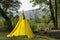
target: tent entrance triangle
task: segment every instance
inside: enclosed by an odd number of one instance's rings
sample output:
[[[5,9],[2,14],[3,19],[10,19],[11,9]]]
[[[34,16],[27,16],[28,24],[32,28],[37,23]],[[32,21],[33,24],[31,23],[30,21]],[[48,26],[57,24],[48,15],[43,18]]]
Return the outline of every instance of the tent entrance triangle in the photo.
[[[19,20],[17,24],[10,34],[7,35],[7,37],[11,37],[18,36],[25,36],[25,35],[29,37],[27,38],[33,38],[34,36],[33,32],[32,31],[28,22],[24,15],[24,11],[23,10],[21,17],[20,16]]]

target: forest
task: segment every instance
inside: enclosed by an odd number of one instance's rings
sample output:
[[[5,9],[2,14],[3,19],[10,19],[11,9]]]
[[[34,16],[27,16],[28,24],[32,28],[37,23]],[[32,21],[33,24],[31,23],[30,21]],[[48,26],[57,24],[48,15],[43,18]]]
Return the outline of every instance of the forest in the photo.
[[[31,10],[25,11],[24,10],[24,14],[29,24],[32,31],[35,35],[35,37],[31,39],[32,40],[60,40],[60,0],[30,0],[29,2],[33,4],[34,5],[31,7],[36,7],[34,6],[39,5],[39,8]],[[17,0],[0,0],[0,40],[29,40],[30,39],[25,36],[21,37],[17,36],[19,37],[16,37],[8,38],[7,35],[8,34],[13,30],[18,22],[20,17],[21,17],[20,15],[22,12],[21,10],[20,12],[18,11],[20,7],[21,8],[22,3]],[[14,14],[18,14],[18,15],[16,15]],[[21,13],[19,14],[17,13]],[[22,25],[22,24],[21,23],[21,25]],[[26,25],[27,25],[27,24],[26,23]]]

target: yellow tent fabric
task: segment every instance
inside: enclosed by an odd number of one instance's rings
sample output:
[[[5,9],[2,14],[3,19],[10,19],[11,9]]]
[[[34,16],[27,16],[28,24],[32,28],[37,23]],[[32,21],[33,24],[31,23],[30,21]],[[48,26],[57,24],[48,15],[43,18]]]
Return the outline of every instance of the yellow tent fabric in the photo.
[[[11,33],[7,35],[7,37],[11,37],[18,36],[24,36],[25,35],[29,37],[27,38],[33,38],[34,36],[34,35],[32,31],[28,22],[24,15],[24,12],[23,12],[16,26],[12,31]]]

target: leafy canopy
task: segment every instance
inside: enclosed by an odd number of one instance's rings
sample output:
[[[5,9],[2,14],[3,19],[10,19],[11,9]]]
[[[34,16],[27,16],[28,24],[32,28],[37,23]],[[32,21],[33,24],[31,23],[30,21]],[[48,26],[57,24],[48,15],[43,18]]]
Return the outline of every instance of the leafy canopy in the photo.
[[[22,3],[17,0],[0,0],[0,8],[4,9],[2,10],[7,10],[7,9],[11,10],[15,10],[19,9],[19,8],[21,4]]]

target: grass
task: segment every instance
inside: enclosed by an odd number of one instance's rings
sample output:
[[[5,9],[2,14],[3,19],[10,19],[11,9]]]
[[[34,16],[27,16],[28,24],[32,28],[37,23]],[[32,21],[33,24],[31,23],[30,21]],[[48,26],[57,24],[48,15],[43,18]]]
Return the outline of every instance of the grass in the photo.
[[[6,37],[7,33],[0,33],[0,40],[29,40],[31,39],[29,39],[26,37],[18,37],[8,38]],[[37,35],[32,39],[31,40],[57,40],[57,39],[46,36],[38,35]]]

